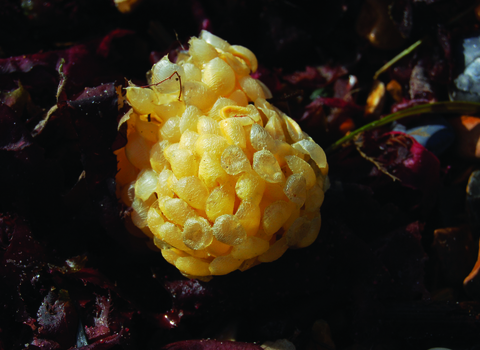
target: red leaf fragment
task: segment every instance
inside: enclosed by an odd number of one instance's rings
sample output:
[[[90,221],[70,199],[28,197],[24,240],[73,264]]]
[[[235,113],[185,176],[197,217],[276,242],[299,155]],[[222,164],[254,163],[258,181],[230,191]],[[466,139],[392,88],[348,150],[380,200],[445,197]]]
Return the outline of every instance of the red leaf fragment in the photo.
[[[427,99],[418,99],[406,100],[406,99],[403,101],[392,105],[391,109],[391,113],[395,113],[402,110],[419,105],[426,104],[430,103],[431,101]]]
[[[440,184],[440,163],[437,157],[416,141],[413,137],[401,132],[389,132],[378,136],[374,133],[365,133],[356,141],[357,147],[365,158],[373,162],[380,170],[389,175],[394,179],[400,180],[403,185],[414,189],[429,190]]]
[[[115,29],[109,33],[104,37],[102,39],[96,51],[96,53],[105,58],[107,58],[112,50],[113,48],[113,44],[112,42],[117,39],[122,38],[126,36],[133,35],[134,33],[133,31],[124,29]]]
[[[321,66],[317,68],[309,66],[307,66],[304,72],[296,72],[290,75],[285,76],[282,78],[297,87],[302,88],[316,88],[323,87],[333,82],[348,72],[343,66],[337,66],[333,67],[329,66]]]
[[[108,321],[110,309],[112,307],[111,302],[111,298],[102,296],[97,296],[96,305],[97,311],[97,315],[94,319],[94,326],[92,327],[85,326],[85,332],[89,341],[96,341],[104,338],[110,335],[109,321]]]
[[[436,100],[425,65],[427,65],[421,61],[415,65],[412,71],[410,79],[410,88],[409,93],[411,99],[427,99],[431,102]]]
[[[25,221],[19,218],[6,216],[0,214],[0,235],[2,238],[2,246],[5,246],[5,251],[0,253],[1,264],[6,267],[9,265],[24,269],[31,268],[38,268],[44,265],[45,254],[43,246],[34,239],[31,233],[30,229]],[[6,238],[4,242],[4,237]]]
[[[73,350],[106,350],[118,345],[119,346],[123,347],[127,345],[131,336],[128,328],[124,328],[118,333],[96,341],[92,344],[78,348],[78,347]]]
[[[393,2],[390,6],[390,15],[398,30],[403,38],[408,38],[412,30],[413,24],[413,12],[411,0],[401,0]]]
[[[57,297],[53,292],[49,292],[40,306],[37,313],[37,321],[40,326],[38,329],[38,333],[42,338],[53,339],[60,344],[63,348],[68,347],[74,344],[76,337],[78,317],[76,312],[70,300],[66,300],[60,293]]]
[[[23,125],[19,118],[14,112],[11,108],[4,104],[0,104],[0,150],[7,151],[19,151],[32,144],[32,139],[27,129]]]

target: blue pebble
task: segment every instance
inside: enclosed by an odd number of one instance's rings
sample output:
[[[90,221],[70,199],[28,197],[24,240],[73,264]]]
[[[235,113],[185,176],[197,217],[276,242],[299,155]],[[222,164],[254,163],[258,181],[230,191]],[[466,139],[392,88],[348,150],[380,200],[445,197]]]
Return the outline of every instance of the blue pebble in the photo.
[[[444,152],[454,141],[455,137],[455,133],[451,125],[442,117],[437,117],[425,124],[416,125],[416,126],[408,128],[400,124],[396,124],[393,130],[403,132],[412,137],[423,146],[433,153],[438,156]]]

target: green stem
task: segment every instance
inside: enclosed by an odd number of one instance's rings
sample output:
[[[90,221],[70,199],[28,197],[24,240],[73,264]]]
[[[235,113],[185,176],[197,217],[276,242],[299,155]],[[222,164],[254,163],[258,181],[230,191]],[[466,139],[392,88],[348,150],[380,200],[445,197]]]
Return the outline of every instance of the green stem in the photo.
[[[419,40],[406,49],[404,50],[389,61],[376,72],[373,78],[374,80],[378,79],[378,76],[387,70],[400,59],[409,54],[419,46],[422,44],[425,38]]]
[[[327,148],[326,153],[330,153],[336,149],[342,144],[351,140],[357,135],[363,132],[372,130],[376,128],[406,117],[419,114],[437,113],[439,114],[446,113],[463,114],[468,115],[480,113],[480,103],[461,101],[445,101],[443,102],[438,102],[427,104],[418,105],[389,115],[379,120],[374,121],[350,133],[334,143]]]

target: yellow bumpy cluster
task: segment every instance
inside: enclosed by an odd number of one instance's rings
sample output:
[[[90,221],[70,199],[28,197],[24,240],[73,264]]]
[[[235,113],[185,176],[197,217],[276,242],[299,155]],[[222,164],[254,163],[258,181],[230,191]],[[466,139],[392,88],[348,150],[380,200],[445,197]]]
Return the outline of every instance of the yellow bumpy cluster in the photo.
[[[245,270],[261,262],[270,262],[279,258],[289,247],[300,248],[313,244],[321,225],[320,209],[328,183],[328,166],[323,149],[301,130],[296,122],[266,101],[272,94],[265,85],[249,75],[257,69],[256,56],[245,47],[232,45],[204,30],[198,38],[191,38],[189,51],[180,52],[176,64],[165,57],[153,66],[148,74],[150,85],[146,87],[129,86],[125,97],[132,108],[122,119],[121,123],[128,122],[126,147],[117,151],[119,195],[125,203],[133,208],[131,217],[133,224],[150,237],[168,262],[174,265],[186,276],[195,277],[227,274],[237,269]]]

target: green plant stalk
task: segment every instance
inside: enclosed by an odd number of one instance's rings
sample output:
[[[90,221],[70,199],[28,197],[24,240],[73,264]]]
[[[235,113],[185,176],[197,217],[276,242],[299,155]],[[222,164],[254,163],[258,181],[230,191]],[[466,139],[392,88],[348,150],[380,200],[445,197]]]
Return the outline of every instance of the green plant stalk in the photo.
[[[393,58],[378,70],[376,72],[373,78],[374,80],[378,79],[378,76],[387,70],[400,59],[409,54],[419,46],[422,44],[425,39],[425,38],[419,40],[401,52]]]
[[[442,114],[446,113],[453,114],[463,114],[468,115],[480,113],[480,103],[461,101],[446,101],[442,102],[438,102],[427,104],[418,105],[413,107],[390,114],[379,120],[374,121],[359,128],[338,140],[326,149],[326,153],[328,154],[337,149],[340,145],[353,139],[357,135],[363,132],[372,130],[376,128],[406,117],[419,114],[428,114],[435,113]]]

